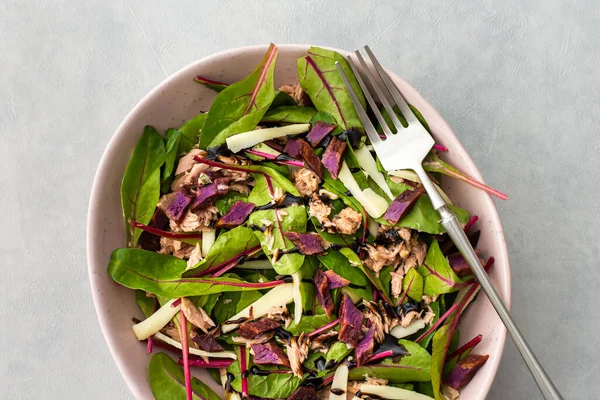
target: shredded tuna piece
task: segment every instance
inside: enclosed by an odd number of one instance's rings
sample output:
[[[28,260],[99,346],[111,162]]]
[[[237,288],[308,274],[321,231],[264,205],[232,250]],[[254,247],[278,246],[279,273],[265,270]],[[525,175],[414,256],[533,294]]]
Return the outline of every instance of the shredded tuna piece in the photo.
[[[407,273],[411,268],[415,268],[418,267],[418,261],[416,256],[414,255],[410,255],[404,262],[403,267],[404,273]]]
[[[383,267],[388,265],[397,266],[399,262],[397,257],[401,249],[400,246],[396,246],[393,250],[391,250],[381,245],[374,246],[367,244],[366,248],[368,252],[368,258],[364,260],[364,264],[370,269],[374,271],[378,276],[380,271]]]
[[[435,314],[430,306],[428,304],[427,309],[427,310],[424,316],[423,317],[423,321],[427,324],[431,324],[433,321],[435,317]]]
[[[251,191],[250,187],[247,185],[239,183],[234,183],[229,186],[229,190],[234,191],[240,193],[244,195],[249,195]]]
[[[446,399],[451,400],[455,400],[459,399],[459,395],[460,395],[459,391],[448,385],[442,383],[441,387],[442,393]]]
[[[330,342],[336,340],[338,335],[338,331],[334,330],[329,330],[315,337],[313,337],[310,343],[310,349],[316,351],[327,353],[330,346]]]
[[[388,380],[380,378],[368,376],[366,378],[365,384],[369,385],[384,386],[388,384]]]
[[[165,237],[161,237],[160,240],[161,248],[159,251],[160,254],[170,254],[176,257],[187,260],[191,255],[194,249],[194,246],[184,243],[180,241]]]
[[[202,258],[201,249],[200,244],[198,243],[190,254],[189,258],[187,261],[187,268],[191,268],[195,266]]]
[[[432,303],[433,302],[437,301],[439,295],[432,296],[432,297],[425,295],[422,296],[422,300],[426,306]]]
[[[406,328],[407,327],[412,323],[414,319],[419,319],[421,313],[413,310],[414,311],[410,311],[405,315],[403,315],[401,319],[401,323],[402,327]]]
[[[293,171],[292,175],[292,179],[295,186],[298,190],[302,196],[310,196],[317,191],[321,180],[312,170],[306,168],[303,168]]]
[[[350,235],[355,233],[361,225],[362,221],[362,215],[350,207],[346,207],[336,215],[333,219],[333,224],[339,233]]]
[[[214,206],[208,206],[193,212],[188,210],[182,219],[179,223],[173,220],[170,221],[171,230],[175,232],[193,232],[211,229],[217,219],[218,213],[218,209]]]
[[[302,333],[298,338],[292,337],[290,340],[289,344],[286,344],[287,355],[289,359],[290,365],[294,375],[301,378],[303,373],[302,363],[303,363],[307,356],[309,351],[309,339]]]
[[[283,321],[286,328],[291,322],[291,316],[286,306],[274,306],[268,311],[267,316],[269,318],[278,321]]]
[[[195,156],[204,157],[207,155],[206,151],[198,149],[193,149],[185,155],[179,160],[178,165],[175,172],[175,175],[178,175],[190,170],[193,166],[197,164],[197,163],[194,159]]]
[[[209,329],[215,326],[215,324],[210,317],[202,308],[198,307],[192,302],[186,298],[182,298],[181,303],[181,309],[184,314],[189,321],[191,323],[202,330],[205,333],[207,333]]]
[[[316,218],[323,228],[334,227],[331,221],[328,217],[332,210],[330,206],[325,204],[316,194],[313,194],[311,199],[309,203],[309,215]]]
[[[402,292],[403,286],[404,273],[396,271],[397,272],[392,272],[390,273],[391,277],[391,291],[392,295],[396,298],[398,298]]]
[[[299,83],[294,85],[285,85],[281,86],[278,90],[287,94],[291,96],[298,105],[310,105],[310,100]]]

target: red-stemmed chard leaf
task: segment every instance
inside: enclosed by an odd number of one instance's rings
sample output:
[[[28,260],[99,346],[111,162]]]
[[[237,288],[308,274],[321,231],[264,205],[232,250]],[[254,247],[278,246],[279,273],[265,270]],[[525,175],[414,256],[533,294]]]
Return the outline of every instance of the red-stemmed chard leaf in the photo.
[[[200,137],[200,148],[214,147],[224,144],[227,138],[236,134],[253,130],[269,108],[275,96],[274,81],[274,73],[278,50],[275,45],[271,44],[260,64],[244,79],[227,87],[215,97],[210,109]]]
[[[179,315],[180,319],[180,331],[182,350],[183,365],[185,381],[186,392],[186,396],[187,400],[193,400],[192,386],[191,379],[191,374],[189,362],[189,353],[188,336],[187,319],[184,313],[180,311]]]
[[[194,81],[218,93],[224,90],[225,88],[229,86],[229,85],[224,83],[212,80],[202,76],[197,75],[199,76],[194,77]]]
[[[173,298],[196,296],[231,291],[242,291],[268,289],[284,284],[284,280],[277,280],[268,282],[252,283],[237,279],[225,278],[203,278],[181,277],[187,266],[186,261],[175,257],[133,248],[117,249],[112,253],[108,268],[108,273],[115,282],[131,289],[138,289],[158,295]]]
[[[240,346],[239,351],[240,349],[240,369],[242,381],[242,398],[248,398],[248,381],[247,370],[248,366],[247,359],[247,350],[245,346]]]
[[[279,164],[288,165],[298,167],[304,167],[304,162],[290,158],[286,158],[284,159],[276,155],[255,150],[250,149],[245,151],[246,153],[261,157],[266,159],[271,160]]]
[[[424,191],[423,187],[420,186],[412,190],[406,190],[397,196],[394,200],[390,205],[383,218],[388,221],[393,225],[397,224],[399,220],[407,214],[412,206],[417,200]]]
[[[483,337],[484,336],[480,334],[475,337],[457,349],[451,354],[448,357],[448,359],[457,358],[461,358],[462,355],[466,352],[471,350],[475,347],[482,341]]]
[[[235,361],[231,359],[211,359],[207,361],[201,358],[193,358],[189,357],[188,363],[190,367],[209,368],[226,368],[232,364]],[[183,365],[183,360],[181,357],[178,361],[178,364]]]
[[[243,224],[248,217],[254,209],[255,205],[251,203],[247,203],[242,201],[236,201],[231,207],[229,211],[215,223],[215,228],[225,228],[230,229]]]
[[[465,225],[464,227],[464,231],[467,232],[468,232],[473,225],[479,220],[479,217],[475,215],[473,215]]]
[[[142,230],[155,235],[182,241],[191,240],[197,240],[202,238],[202,232],[194,233],[178,233],[174,232],[166,231],[153,227],[146,225],[133,221],[129,222],[135,227]]]
[[[334,327],[339,323],[339,319],[335,319],[335,320],[322,326],[323,327],[318,328],[311,332],[306,335],[309,337],[314,337]]]
[[[434,149],[439,151],[446,152],[448,151],[448,148],[442,145],[436,144],[434,144],[433,147]]]
[[[434,153],[430,153],[423,163],[423,166],[426,171],[439,173],[462,181],[470,185],[486,192],[502,200],[507,200],[508,196],[501,192],[486,185],[463,173],[441,160]]]
[[[329,172],[333,179],[337,179],[343,160],[343,155],[345,150],[347,146],[347,142],[340,140],[336,137],[332,137],[322,157],[322,162],[325,167]]]
[[[365,100],[359,85],[346,59],[336,52],[315,47],[310,47],[307,56],[298,60],[298,75],[300,84],[310,98],[317,110],[327,112],[332,115],[339,126],[344,130],[362,126],[361,122],[352,103],[352,101],[336,68],[336,61],[342,67],[361,103],[365,108]]]

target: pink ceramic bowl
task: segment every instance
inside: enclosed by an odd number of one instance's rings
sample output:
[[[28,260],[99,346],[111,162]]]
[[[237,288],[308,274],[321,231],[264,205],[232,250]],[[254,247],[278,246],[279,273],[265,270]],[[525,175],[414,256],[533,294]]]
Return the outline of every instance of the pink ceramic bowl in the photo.
[[[132,331],[132,317],[143,318],[134,300],[134,291],[116,285],[107,274],[107,265],[112,250],[125,245],[125,234],[121,210],[119,190],[126,165],[144,126],[149,124],[162,131],[170,127],[176,127],[199,112],[208,110],[215,94],[192,80],[197,74],[220,81],[234,82],[246,76],[259,62],[266,50],[266,44],[229,50],[198,60],[173,74],[144,97],[127,116],[110,141],[103,155],[94,180],[89,206],[87,233],[87,256],[92,293],[101,328],[117,365],[130,389],[137,399],[152,399],[147,370],[150,357],[146,352],[146,344],[138,342]],[[481,217],[476,227],[483,230],[479,246],[485,256],[494,256],[496,261],[490,278],[506,303],[510,304],[510,273],[506,246],[502,228],[495,206],[488,195],[460,182],[445,180],[442,185],[453,202]],[[490,354],[489,360],[472,381],[461,393],[461,400],[485,399],[498,368],[507,333],[485,295],[481,294],[464,315],[460,325],[460,337],[463,342],[479,334],[483,334],[483,341],[477,346],[477,353]],[[392,78],[412,104],[418,108],[428,121],[437,142],[451,149],[444,157],[457,167],[477,179],[481,179],[480,173],[446,122],[420,94],[405,81],[391,73]],[[298,58],[306,54],[309,45],[280,45],[276,70],[276,86],[297,82],[296,63]],[[212,379],[203,379],[219,391]],[[344,55],[348,52],[337,50]]]

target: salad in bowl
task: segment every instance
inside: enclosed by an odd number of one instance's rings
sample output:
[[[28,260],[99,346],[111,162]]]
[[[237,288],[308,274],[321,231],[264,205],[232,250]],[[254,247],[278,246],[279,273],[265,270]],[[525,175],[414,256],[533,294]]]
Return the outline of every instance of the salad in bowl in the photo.
[[[479,284],[447,235],[416,175],[410,171],[385,172],[374,154],[334,64],[339,61],[359,96],[360,88],[344,57],[333,50],[312,47],[297,61],[298,83],[275,87],[278,48],[271,44],[259,65],[246,77],[236,82],[220,82],[198,75],[194,81],[217,92],[209,110],[163,132],[146,125],[122,177],[121,200],[127,245],[112,252],[107,274],[118,284],[135,291],[135,299],[145,318],[132,318],[130,335],[146,343],[149,354],[148,379],[155,399],[406,399],[456,399],[489,357],[476,351],[481,334],[459,344],[457,324],[479,291]],[[437,144],[423,165],[437,182],[443,174],[463,181],[500,197],[504,195],[453,168],[439,157],[447,148]],[[451,206],[475,247],[480,233],[472,228],[478,218],[459,206]],[[192,375],[195,369],[205,369],[222,388],[222,395]],[[480,261],[489,270],[495,259],[489,257]],[[412,108],[425,128],[430,128],[417,109]]]

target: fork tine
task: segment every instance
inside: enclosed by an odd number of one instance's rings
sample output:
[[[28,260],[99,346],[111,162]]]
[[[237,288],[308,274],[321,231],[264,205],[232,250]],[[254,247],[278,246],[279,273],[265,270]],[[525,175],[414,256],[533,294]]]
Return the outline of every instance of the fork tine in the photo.
[[[384,134],[388,137],[393,134],[385,120],[381,114],[368,88],[364,82],[360,74],[356,65],[350,56],[348,56],[347,59],[352,70],[363,92],[380,125]]]
[[[374,146],[381,143],[381,139],[378,134],[375,128],[371,122],[366,112],[349,82],[347,77],[343,69],[337,60],[335,63],[339,73],[350,96],[350,97],[367,135],[371,142]]]
[[[366,75],[372,86],[387,112],[392,122],[395,127],[397,132],[404,128],[397,116],[387,98],[383,92],[380,83],[376,81],[376,80],[366,63],[360,52],[357,50],[355,53],[361,65],[365,75]],[[383,119],[378,117],[379,123],[387,125]],[[374,110],[377,115],[381,115],[379,110]],[[363,86],[363,92],[368,93],[368,91]],[[370,101],[371,107],[376,108]],[[370,93],[368,98],[371,98]],[[355,74],[357,73],[355,70]]]
[[[409,124],[412,122],[418,122],[418,120],[404,99],[402,95],[383,68],[368,46],[364,46],[364,48],[374,66],[385,85],[395,102],[399,107],[402,114]]]

